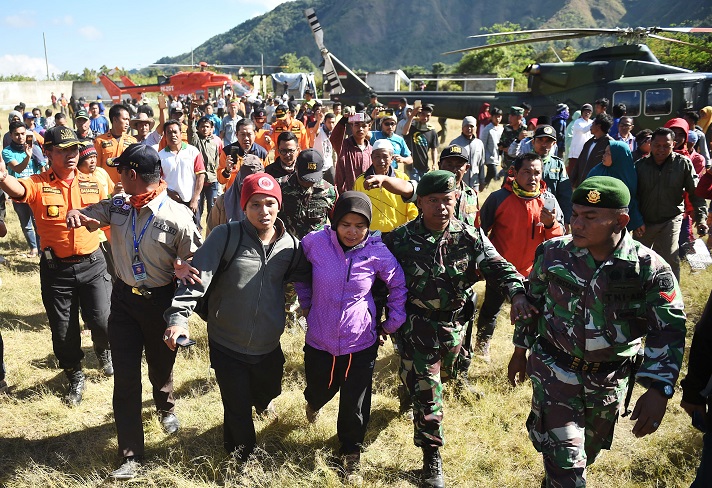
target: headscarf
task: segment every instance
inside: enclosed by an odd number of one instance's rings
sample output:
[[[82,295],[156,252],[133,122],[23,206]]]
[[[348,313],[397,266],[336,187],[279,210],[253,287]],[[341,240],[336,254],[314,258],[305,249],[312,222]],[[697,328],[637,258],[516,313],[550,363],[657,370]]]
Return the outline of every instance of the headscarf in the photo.
[[[630,191],[631,199],[629,206],[630,221],[627,226],[628,230],[634,230],[642,226],[644,222],[639,210],[637,199],[637,185],[638,179],[631,151],[629,146],[626,142],[611,140],[609,142],[612,162],[611,166],[607,167],[600,163],[593,167],[586,177],[597,176],[607,176],[614,177],[624,182]]]
[[[577,119],[581,117],[581,112],[582,111],[578,110],[573,113],[571,120],[567,125],[565,131],[565,149],[566,159],[568,162],[568,155],[570,151],[570,147],[573,135],[574,124]]]
[[[700,110],[700,117],[698,121],[698,124],[701,128],[705,134],[712,123],[712,106],[706,106]]]

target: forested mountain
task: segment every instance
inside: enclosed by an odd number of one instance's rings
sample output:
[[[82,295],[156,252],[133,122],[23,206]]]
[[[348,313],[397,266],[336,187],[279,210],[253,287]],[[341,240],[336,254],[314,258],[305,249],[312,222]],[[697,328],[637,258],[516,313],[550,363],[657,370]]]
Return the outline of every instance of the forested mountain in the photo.
[[[459,56],[440,56],[443,51],[476,45],[466,36],[482,33],[481,29],[497,23],[512,22],[524,28],[553,27],[599,27],[701,25],[712,20],[712,3],[708,0],[483,0],[362,0],[355,2],[324,0],[298,0],[280,5],[270,12],[242,23],[227,32],[215,35],[194,50],[194,59],[221,64],[259,64],[261,52],[267,65],[276,65],[283,54],[294,53],[298,56],[308,56],[317,66],[321,60],[302,10],[308,7],[314,7],[324,29],[326,47],[351,67],[364,70],[391,69],[409,65],[429,66],[436,62],[457,63]],[[191,53],[161,58],[157,63],[190,63]]]

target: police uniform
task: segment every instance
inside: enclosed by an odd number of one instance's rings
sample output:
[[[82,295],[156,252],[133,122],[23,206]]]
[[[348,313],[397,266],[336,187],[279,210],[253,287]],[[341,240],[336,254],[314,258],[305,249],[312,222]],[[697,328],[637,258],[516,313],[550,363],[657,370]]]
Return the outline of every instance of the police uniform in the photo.
[[[406,309],[408,317],[398,334],[402,343],[400,374],[413,399],[414,409],[414,442],[418,447],[435,448],[443,445],[442,416],[442,380],[456,375],[454,367],[461,345],[462,327],[460,316],[469,288],[479,279],[480,273],[487,279],[497,282],[510,297],[523,291],[523,285],[514,268],[500,256],[481,231],[453,218],[444,232],[434,232],[426,229],[422,216],[390,232],[383,240],[404,269],[408,291]],[[418,196],[455,191],[455,176],[446,171],[433,171],[423,177],[417,187]]]
[[[643,386],[658,388],[670,397],[681,366],[685,336],[685,315],[680,288],[669,266],[659,255],[632,239],[624,228],[621,239],[609,257],[601,263],[595,261],[588,249],[574,246],[571,235],[550,239],[538,247],[531,276],[528,297],[541,313],[531,319],[516,322],[513,340],[516,347],[531,349],[526,369],[533,386],[532,408],[526,425],[535,448],[543,454],[548,487],[582,487],[586,485],[586,466],[594,462],[600,450],[610,447],[622,400],[628,387],[634,357],[644,352],[644,357],[636,378]],[[607,177],[592,177],[583,182],[573,194],[573,203],[598,208],[621,208],[627,206],[630,196],[622,181]]]
[[[106,196],[104,190],[93,175],[85,174],[75,170],[73,180],[68,183],[58,178],[51,168],[46,172],[17,180],[25,187],[25,197],[16,201],[29,204],[35,217],[38,234],[44,248],[40,262],[40,274],[42,298],[52,333],[53,349],[60,367],[64,370],[73,386],[78,386],[80,400],[84,377],[80,367],[84,356],[81,346],[79,311],[91,332],[95,351],[103,366],[110,366],[109,343],[107,329],[111,288],[111,277],[107,272],[105,260],[99,247],[99,235],[84,229],[67,229],[66,217],[68,210],[78,209],[97,202]],[[46,146],[72,147],[80,144],[72,130],[65,127],[58,127],[46,132]]]
[[[111,227],[113,239],[112,251],[117,277],[111,298],[111,315],[109,319],[109,336],[114,347],[114,359],[115,379],[113,405],[117,430],[119,455],[125,458],[132,456],[141,457],[144,453],[144,442],[141,412],[141,358],[144,347],[156,407],[162,419],[173,413],[175,404],[173,396],[173,369],[176,353],[167,347],[162,338],[167,326],[162,314],[170,306],[175,289],[173,264],[176,257],[186,260],[202,245],[201,237],[194,224],[192,214],[188,208],[168,197],[165,182],[161,182],[158,194],[138,210],[132,204],[128,197],[118,196],[100,202],[82,210],[83,214]],[[139,143],[129,147],[113,164],[134,168],[138,173],[152,171],[153,164],[160,166],[160,158],[154,149]]]
[[[118,183],[120,178],[115,168],[107,164],[108,159],[118,157],[128,146],[137,142],[135,138],[128,134],[122,134],[120,138],[115,138],[109,131],[96,137],[94,143],[97,153],[97,166],[106,170],[114,183]]]

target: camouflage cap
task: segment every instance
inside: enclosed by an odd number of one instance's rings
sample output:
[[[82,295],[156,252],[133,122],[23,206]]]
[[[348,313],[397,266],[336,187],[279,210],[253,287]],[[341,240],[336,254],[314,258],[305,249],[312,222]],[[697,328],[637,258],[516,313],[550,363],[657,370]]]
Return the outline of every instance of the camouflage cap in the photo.
[[[615,209],[619,209],[628,207],[630,202],[630,192],[627,186],[620,180],[616,178],[608,176],[595,176],[585,179],[572,194],[572,204],[582,205],[590,207]]]
[[[457,190],[455,176],[452,172],[443,170],[435,170],[425,174],[418,183],[416,192],[417,196],[425,196],[434,193],[448,193]]]
[[[523,115],[524,113],[524,108],[517,106],[511,106],[510,109],[509,114],[512,115]]]

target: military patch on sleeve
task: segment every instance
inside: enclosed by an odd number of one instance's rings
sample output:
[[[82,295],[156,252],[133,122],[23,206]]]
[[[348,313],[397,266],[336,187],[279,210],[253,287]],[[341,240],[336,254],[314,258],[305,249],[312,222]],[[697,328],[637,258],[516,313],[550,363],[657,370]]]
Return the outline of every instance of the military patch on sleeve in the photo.
[[[169,226],[164,222],[155,221],[153,225],[156,228],[168,233],[172,235],[176,235],[178,230]]]
[[[674,277],[672,273],[667,271],[657,275],[656,279],[659,290],[660,296],[665,300],[670,303],[675,299],[676,295]]]

